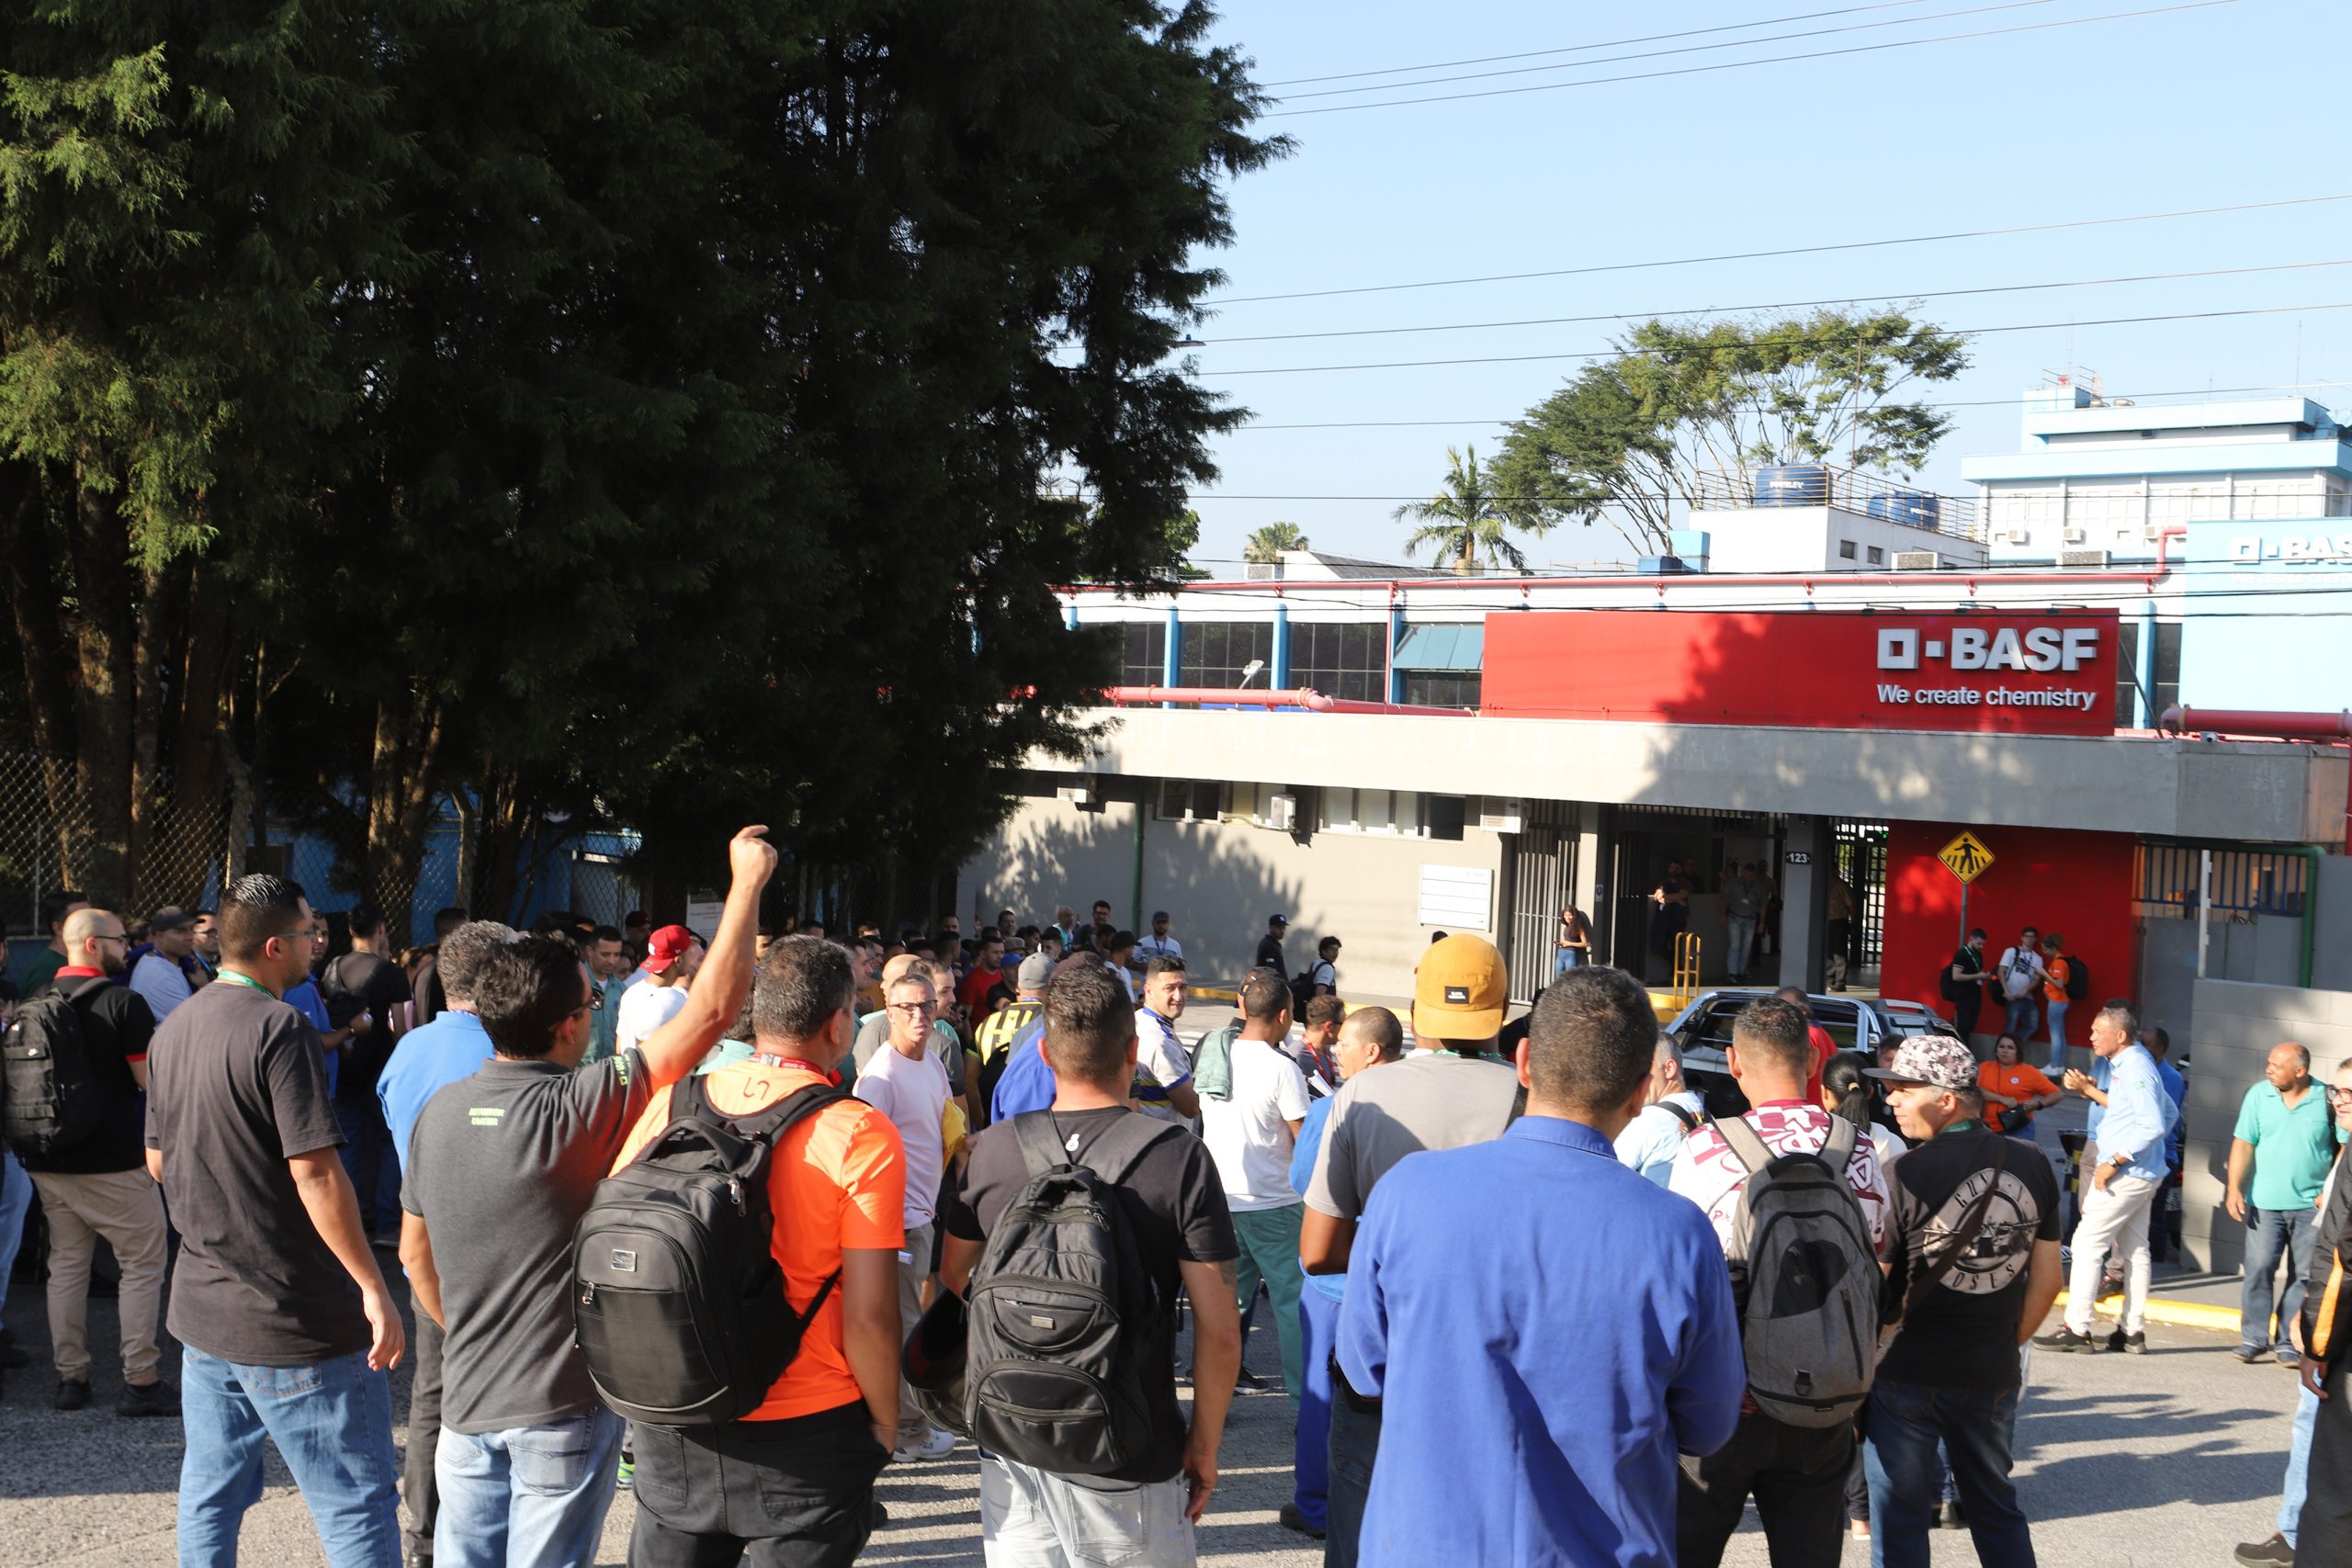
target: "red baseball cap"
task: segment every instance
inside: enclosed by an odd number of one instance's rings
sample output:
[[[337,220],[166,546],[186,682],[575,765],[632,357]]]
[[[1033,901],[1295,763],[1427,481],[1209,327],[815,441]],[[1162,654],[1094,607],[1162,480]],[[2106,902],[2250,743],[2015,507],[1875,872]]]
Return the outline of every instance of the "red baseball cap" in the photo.
[[[668,925],[651,932],[647,956],[642,966],[650,974],[664,974],[698,940],[690,930],[681,925]]]

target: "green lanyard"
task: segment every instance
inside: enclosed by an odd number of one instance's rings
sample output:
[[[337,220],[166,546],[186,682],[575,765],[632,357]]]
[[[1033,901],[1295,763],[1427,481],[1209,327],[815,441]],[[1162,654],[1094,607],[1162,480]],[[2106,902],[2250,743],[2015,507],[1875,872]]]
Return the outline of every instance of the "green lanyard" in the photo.
[[[249,987],[275,999],[282,999],[279,995],[256,979],[241,973],[223,969],[215,976],[218,980],[234,983]]]
[[[1974,1129],[1981,1125],[1975,1118],[1964,1118],[1947,1125],[1941,1135],[1948,1135]]]

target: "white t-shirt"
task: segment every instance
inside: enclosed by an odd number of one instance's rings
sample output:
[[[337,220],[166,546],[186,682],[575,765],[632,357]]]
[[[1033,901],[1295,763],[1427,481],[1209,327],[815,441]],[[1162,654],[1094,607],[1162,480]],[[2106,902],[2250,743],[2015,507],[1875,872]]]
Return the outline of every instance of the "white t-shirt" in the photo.
[[[1288,1122],[1304,1121],[1309,1107],[1308,1090],[1297,1065],[1273,1045],[1257,1039],[1236,1039],[1230,1052],[1230,1099],[1202,1100],[1202,1135],[1218,1168],[1231,1212],[1257,1212],[1297,1203],[1302,1200],[1288,1179],[1295,1140]]]
[[[1337,994],[1335,965],[1330,962],[1318,959],[1310,970],[1310,979],[1314,985],[1329,988],[1333,995]]]
[[[644,980],[629,986],[622,996],[616,1021],[616,1055],[641,1046],[643,1042],[679,1013],[686,1001],[686,986],[657,986]]]
[[[2031,994],[2036,985],[2047,977],[2041,954],[2012,947],[2005,950],[1997,966],[2006,997],[2010,999],[2020,999]]]
[[[943,1115],[951,1089],[944,1065],[930,1049],[911,1059],[892,1047],[876,1053],[858,1074],[854,1091],[857,1097],[889,1118],[900,1134],[905,1161],[905,1191],[902,1224],[910,1229],[930,1223],[934,1213],[944,1167]]]

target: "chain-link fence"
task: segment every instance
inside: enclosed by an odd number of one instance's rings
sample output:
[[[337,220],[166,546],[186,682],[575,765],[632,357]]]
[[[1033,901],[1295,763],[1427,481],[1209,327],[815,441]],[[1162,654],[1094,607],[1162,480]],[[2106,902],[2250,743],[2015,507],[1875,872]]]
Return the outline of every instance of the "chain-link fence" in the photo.
[[[330,837],[271,818],[263,819],[226,791],[175,796],[167,790],[140,803],[130,823],[102,831],[69,776],[45,781],[42,758],[29,752],[0,750],[0,927],[19,943],[47,941],[39,908],[44,896],[65,889],[107,899],[132,923],[167,903],[198,909],[213,906],[224,883],[248,872],[273,872],[301,883],[314,908],[333,914],[367,902],[385,913],[401,941],[429,942],[435,911],[474,904],[460,887],[481,885],[466,860],[463,828],[453,807],[427,825],[413,870],[364,874],[359,859]],[[502,910],[472,910],[524,924],[555,909],[616,926],[639,896],[622,868],[635,836],[557,827],[535,833],[515,859],[511,891]]]

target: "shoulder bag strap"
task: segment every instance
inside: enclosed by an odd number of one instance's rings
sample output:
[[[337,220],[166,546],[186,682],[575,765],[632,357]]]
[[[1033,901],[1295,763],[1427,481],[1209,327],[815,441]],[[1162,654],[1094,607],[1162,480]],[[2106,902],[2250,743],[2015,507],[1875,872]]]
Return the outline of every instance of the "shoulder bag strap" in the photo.
[[[1993,1196],[2005,1166],[2007,1137],[1995,1134],[1997,1145],[1990,1180],[1973,1203],[1942,1256],[1926,1266],[1907,1288],[1903,1305],[1902,1319],[1908,1319],[1926,1296],[1951,1269],[1973,1246],[1985,1223]]]
[[[1830,1118],[1831,1125],[1822,1151],[1822,1156],[1833,1170],[1844,1171],[1860,1148],[1859,1130],[1853,1122],[1842,1116],[1832,1114]]]
[[[1724,1139],[1728,1148],[1751,1177],[1764,1170],[1774,1157],[1770,1148],[1742,1116],[1726,1119],[1710,1119],[1710,1122]]]
[[[1069,1155],[1060,1141],[1050,1111],[1021,1112],[1011,1123],[1024,1157],[1030,1177],[1035,1177],[1072,1163]]]
[[[1679,1123],[1686,1137],[1698,1129],[1700,1118],[1685,1108],[1669,1100],[1660,1100],[1657,1105],[1666,1111]]]

